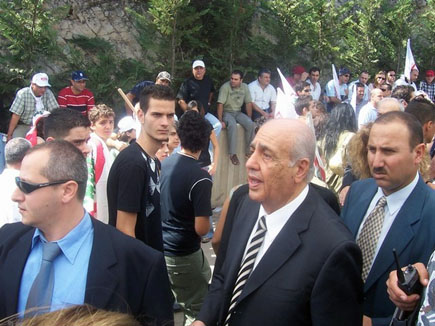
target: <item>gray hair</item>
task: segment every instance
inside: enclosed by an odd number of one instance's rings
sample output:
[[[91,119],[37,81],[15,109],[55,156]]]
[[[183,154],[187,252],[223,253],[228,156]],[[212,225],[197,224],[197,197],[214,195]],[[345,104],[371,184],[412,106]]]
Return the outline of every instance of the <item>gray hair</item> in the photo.
[[[298,128],[298,130],[292,133],[291,145],[289,150],[290,158],[290,166],[293,167],[300,160],[306,158],[309,160],[309,169],[305,181],[310,182],[314,175],[314,163],[316,144],[314,132],[307,127],[305,128]]]
[[[397,111],[405,112],[405,109],[403,105],[398,99],[390,97],[387,97],[378,102],[378,110],[380,106],[387,105],[395,107],[398,109]]]
[[[29,152],[29,154],[39,150],[49,150],[49,158],[46,166],[43,167],[40,172],[42,176],[46,177],[49,181],[72,180],[78,183],[78,187],[77,196],[80,201],[83,201],[85,195],[87,183],[87,165],[86,160],[81,151],[76,148],[75,146],[68,142],[63,140],[55,140],[33,147]]]
[[[25,138],[19,137],[18,138],[14,138],[12,139],[6,144],[5,149],[5,158],[6,164],[10,165],[13,164],[20,164],[27,152],[31,147],[31,143],[27,140]]]

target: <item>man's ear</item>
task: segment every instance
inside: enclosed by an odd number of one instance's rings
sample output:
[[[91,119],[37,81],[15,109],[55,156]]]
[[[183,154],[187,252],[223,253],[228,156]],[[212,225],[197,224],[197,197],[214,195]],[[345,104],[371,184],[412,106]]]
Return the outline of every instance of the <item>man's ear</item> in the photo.
[[[62,189],[63,191],[61,195],[62,197],[62,201],[63,203],[67,203],[76,198],[78,189],[78,185],[76,181],[71,180],[62,185]]]
[[[420,143],[422,144],[418,144],[414,149],[414,152],[416,156],[415,157],[415,163],[418,164],[422,161],[424,156],[426,153],[426,147],[424,143]]]
[[[52,137],[51,136],[47,137],[45,141],[48,142],[52,142],[50,141],[56,140]]]
[[[310,164],[309,160],[308,158],[304,158],[299,160],[298,161],[296,164],[297,169],[294,177],[295,179],[295,183],[300,183],[306,180],[306,178],[309,172]]]
[[[144,119],[145,113],[141,110],[143,109],[138,108],[136,112],[136,114],[137,118],[141,125],[142,124],[144,123]]]

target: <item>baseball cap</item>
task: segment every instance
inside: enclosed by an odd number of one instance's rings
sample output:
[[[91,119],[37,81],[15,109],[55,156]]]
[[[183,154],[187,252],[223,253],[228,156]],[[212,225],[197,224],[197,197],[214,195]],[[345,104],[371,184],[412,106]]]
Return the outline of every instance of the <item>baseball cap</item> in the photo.
[[[72,73],[71,78],[73,81],[88,80],[87,76],[86,75],[83,71],[77,70]]]
[[[163,71],[158,74],[156,79],[166,80],[170,82],[170,83],[172,82],[171,78],[172,79],[171,75],[166,71]]]
[[[192,68],[201,67],[205,68],[205,65],[203,61],[201,60],[195,60],[192,65]]]
[[[132,129],[136,129],[136,125],[134,119],[130,116],[126,116],[119,121],[118,124],[119,131],[120,133],[128,131]]]
[[[32,78],[31,84],[32,83],[33,83],[40,87],[51,87],[51,85],[49,83],[49,79],[47,74],[45,73],[36,73]]]
[[[303,66],[299,65],[295,66],[294,66],[292,70],[292,73],[295,74],[301,74],[305,72],[305,70]]]
[[[348,68],[344,67],[343,67],[339,69],[339,76],[343,75],[350,74],[350,70]]]
[[[431,77],[435,76],[435,74],[434,70],[427,70],[426,73],[426,77]]]

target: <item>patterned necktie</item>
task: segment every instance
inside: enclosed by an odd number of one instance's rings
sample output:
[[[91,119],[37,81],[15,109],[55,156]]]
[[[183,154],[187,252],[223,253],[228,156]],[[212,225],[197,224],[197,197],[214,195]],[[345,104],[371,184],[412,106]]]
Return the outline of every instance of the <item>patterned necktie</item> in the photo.
[[[249,277],[253,269],[257,255],[262,245],[267,229],[265,220],[265,216],[262,216],[258,223],[257,229],[248,246],[245,257],[241,266],[239,270],[236,282],[234,287],[229,309],[224,325],[227,326],[234,310],[238,300]]]
[[[362,251],[363,261],[362,279],[365,282],[370,270],[381,231],[382,230],[385,213],[386,197],[382,196],[378,201],[375,207],[372,211],[368,216],[363,226],[359,236],[357,240],[357,243]]]
[[[61,252],[60,248],[56,242],[45,242],[43,245],[43,255],[40,270],[33,283],[29,293],[26,306],[26,310],[39,307],[43,308],[44,310],[35,309],[27,314],[26,312],[26,317],[45,312],[50,310],[54,284],[54,270],[52,263]]]

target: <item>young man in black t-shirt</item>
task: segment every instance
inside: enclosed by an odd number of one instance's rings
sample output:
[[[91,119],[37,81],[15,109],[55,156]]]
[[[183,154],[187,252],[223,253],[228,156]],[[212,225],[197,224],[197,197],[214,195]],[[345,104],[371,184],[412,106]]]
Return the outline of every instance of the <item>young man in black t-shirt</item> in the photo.
[[[208,289],[208,284],[211,274],[210,267],[200,247],[201,237],[207,233],[210,227],[209,218],[211,214],[211,197],[212,181],[210,175],[198,163],[199,156],[208,141],[211,129],[210,124],[195,111],[188,111],[180,119],[177,131],[181,142],[181,151],[172,155],[163,161],[162,165],[161,186],[161,208],[163,232],[164,252],[172,290],[184,313],[185,325],[190,325],[196,318]]]
[[[142,127],[141,132],[135,143],[120,152],[113,164],[109,173],[107,191],[109,206],[109,223],[128,235],[135,237],[157,250],[163,251],[161,222],[160,215],[160,196],[159,183],[160,163],[155,158],[155,154],[163,141],[168,141],[169,127],[173,122],[175,111],[175,97],[170,87],[159,85],[153,85],[145,88],[140,96],[140,109],[137,114]]]

